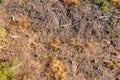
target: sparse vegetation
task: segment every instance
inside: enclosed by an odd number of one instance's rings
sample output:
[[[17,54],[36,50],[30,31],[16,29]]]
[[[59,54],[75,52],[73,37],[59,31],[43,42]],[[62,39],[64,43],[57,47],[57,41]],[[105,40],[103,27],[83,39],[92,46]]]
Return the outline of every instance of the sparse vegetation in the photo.
[[[120,80],[120,77],[117,77],[116,80]]]
[[[115,32],[113,29],[109,29],[109,34],[110,36],[114,36]]]
[[[21,5],[25,5],[25,0],[19,0],[21,1]]]
[[[119,4],[119,0],[4,0],[0,0],[2,4],[0,4],[0,60],[0,80],[81,80],[114,80],[116,77],[119,80],[120,73],[119,68],[120,70],[120,30],[120,17],[119,19],[120,10],[115,6]],[[16,60],[17,57],[20,60]]]
[[[63,27],[59,28],[58,32],[59,31],[60,32],[64,32],[64,28]]]
[[[1,25],[0,27],[0,37],[5,37],[6,33],[5,27],[4,29]]]
[[[118,38],[120,38],[120,34],[118,34]]]
[[[4,28],[0,26],[0,47],[3,46],[3,45],[5,42],[6,31],[5,28]]]

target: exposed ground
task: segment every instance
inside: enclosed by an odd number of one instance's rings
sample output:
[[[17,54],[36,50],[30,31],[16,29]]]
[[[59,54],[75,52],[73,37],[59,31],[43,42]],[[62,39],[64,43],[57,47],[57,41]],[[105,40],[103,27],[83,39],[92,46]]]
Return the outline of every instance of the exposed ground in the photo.
[[[5,66],[0,66],[0,74],[4,74],[8,69],[12,69],[13,73],[8,73],[10,74],[14,74],[14,76],[8,75],[6,72],[5,75],[0,75],[0,80],[120,80],[120,12],[119,7],[110,7],[109,12],[104,12],[95,4],[94,4],[93,0],[81,0],[80,6],[70,5],[65,4],[61,1],[57,0],[6,0],[0,4],[0,61],[3,65],[3,62],[9,62],[14,58],[15,60],[13,64],[9,64],[8,68],[4,67],[9,63],[5,63],[4,65]],[[119,4],[118,2],[114,5]]]

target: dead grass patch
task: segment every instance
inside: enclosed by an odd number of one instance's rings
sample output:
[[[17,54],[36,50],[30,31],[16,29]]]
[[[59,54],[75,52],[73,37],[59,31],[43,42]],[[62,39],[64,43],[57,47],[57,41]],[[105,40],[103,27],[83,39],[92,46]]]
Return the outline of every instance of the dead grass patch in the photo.
[[[47,44],[49,48],[55,51],[59,49],[60,47],[60,42],[59,38],[56,37],[52,39],[48,39]]]
[[[59,60],[52,56],[48,57],[45,57],[45,63],[46,61],[45,66],[46,64],[44,74],[47,78],[49,80],[65,80],[65,69],[63,64],[62,61]]]
[[[116,6],[120,8],[120,0],[111,0],[111,4]]]

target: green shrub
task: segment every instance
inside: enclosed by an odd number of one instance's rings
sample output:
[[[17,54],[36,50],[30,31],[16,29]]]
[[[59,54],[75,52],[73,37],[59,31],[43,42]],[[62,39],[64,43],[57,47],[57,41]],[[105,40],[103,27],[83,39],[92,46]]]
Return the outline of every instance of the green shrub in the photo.
[[[8,61],[4,62],[0,62],[0,80],[5,80],[5,79],[9,80],[15,77],[14,71],[11,69],[14,65],[14,63],[15,59],[13,58]]]
[[[100,9],[104,12],[108,12],[108,7],[110,4],[108,0],[93,0],[95,4],[97,4]]]
[[[0,0],[0,4],[4,2],[4,0]]]

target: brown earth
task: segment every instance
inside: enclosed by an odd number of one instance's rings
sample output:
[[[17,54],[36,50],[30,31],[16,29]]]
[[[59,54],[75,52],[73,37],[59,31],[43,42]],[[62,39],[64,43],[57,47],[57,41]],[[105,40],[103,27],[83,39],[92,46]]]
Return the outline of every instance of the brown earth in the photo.
[[[115,8],[115,11],[107,14],[104,14],[96,5],[92,3],[92,0],[88,2],[82,1],[80,7],[76,6],[69,6],[58,0],[25,0],[25,2],[21,2],[21,0],[7,0],[2,4],[0,4],[0,26],[4,27],[6,31],[5,40],[0,48],[0,60],[3,61],[7,60],[9,58],[14,57],[19,59],[20,65],[18,65],[15,71],[17,77],[12,80],[119,80],[120,78],[120,10]]]

